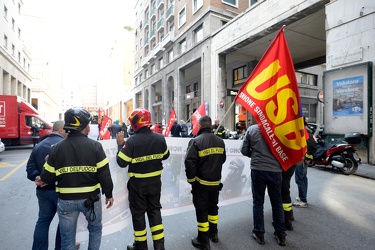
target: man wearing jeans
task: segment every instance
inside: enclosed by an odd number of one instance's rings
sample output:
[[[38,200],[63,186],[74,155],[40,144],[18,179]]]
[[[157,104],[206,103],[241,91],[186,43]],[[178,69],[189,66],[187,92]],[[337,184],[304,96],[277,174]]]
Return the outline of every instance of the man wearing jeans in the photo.
[[[38,199],[39,211],[38,218],[34,232],[32,250],[48,250],[49,237],[49,233],[48,233],[50,225],[56,213],[58,196],[55,190],[55,184],[42,187],[37,186],[36,193]],[[27,176],[28,179],[37,183],[40,178],[40,174],[43,170],[43,166],[45,162],[45,158],[49,153],[51,146],[66,138],[67,134],[63,128],[64,126],[64,121],[56,121],[53,126],[53,131],[42,141],[35,146],[31,153],[26,166]],[[60,230],[58,225],[56,232],[55,245],[55,249],[61,249],[61,243]]]
[[[285,246],[286,229],[284,223],[284,213],[282,203],[281,191],[282,179],[282,169],[278,161],[272,153],[263,137],[257,124],[250,126],[247,130],[241,149],[241,153],[246,156],[251,157],[251,175],[252,183],[253,205],[253,222],[254,224],[252,236],[258,244],[265,244],[264,237],[265,230],[264,223],[264,215],[263,208],[266,188],[267,188],[272,208],[272,212],[274,232],[274,237],[280,246]]]
[[[40,187],[46,184],[54,184],[57,180],[56,190],[59,194],[57,207],[62,245],[62,249],[67,250],[71,250],[76,249],[75,241],[77,221],[79,214],[83,213],[88,223],[89,237],[88,249],[93,250],[97,250],[100,248],[102,232],[102,220],[101,191],[105,194],[106,200],[107,208],[111,207],[114,201],[112,197],[113,184],[109,168],[109,162],[101,145],[98,141],[90,139],[87,135],[90,131],[89,123],[92,115],[82,108],[72,108],[65,112],[64,117],[65,122],[64,129],[69,131],[68,137],[64,140],[52,147],[48,159],[40,176],[41,180],[37,183]]]

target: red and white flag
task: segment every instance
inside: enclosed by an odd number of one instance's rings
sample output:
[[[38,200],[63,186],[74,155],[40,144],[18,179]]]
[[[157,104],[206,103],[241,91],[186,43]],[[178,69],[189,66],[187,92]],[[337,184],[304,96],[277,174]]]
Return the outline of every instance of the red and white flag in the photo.
[[[110,139],[110,131],[109,133],[108,127],[112,125],[112,119],[105,115],[103,117],[101,128],[99,132],[99,137],[103,139],[103,140],[107,140]]]
[[[168,124],[165,130],[164,135],[166,137],[168,137],[170,133],[170,131],[174,123],[177,119],[176,114],[174,108],[172,108],[169,119]]]
[[[305,154],[306,150],[306,140],[304,132],[304,125],[300,100],[300,96],[293,63],[288,46],[285,39],[283,26],[247,80],[241,88],[234,100],[239,103],[247,109],[254,117],[271,151],[285,171],[293,165],[301,160]]]
[[[206,115],[205,105],[204,101],[194,113],[193,112],[192,119],[192,124],[193,128],[192,132],[193,136],[196,136],[198,134],[199,128],[198,123],[199,125],[199,120],[201,117]]]

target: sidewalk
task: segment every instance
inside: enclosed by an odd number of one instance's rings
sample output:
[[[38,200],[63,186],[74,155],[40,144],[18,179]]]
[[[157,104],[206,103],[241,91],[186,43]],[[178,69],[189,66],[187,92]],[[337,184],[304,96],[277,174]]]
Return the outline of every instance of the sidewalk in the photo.
[[[374,165],[364,164],[359,164],[358,169],[354,174],[355,175],[375,180],[375,167]]]

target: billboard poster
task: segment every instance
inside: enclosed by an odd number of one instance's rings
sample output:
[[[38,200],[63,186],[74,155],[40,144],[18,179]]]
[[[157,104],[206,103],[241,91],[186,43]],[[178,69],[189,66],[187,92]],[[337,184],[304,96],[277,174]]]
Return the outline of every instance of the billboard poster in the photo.
[[[332,112],[334,117],[341,116],[363,116],[363,90],[364,80],[363,76],[356,76],[354,77],[346,78],[337,80],[333,80]]]

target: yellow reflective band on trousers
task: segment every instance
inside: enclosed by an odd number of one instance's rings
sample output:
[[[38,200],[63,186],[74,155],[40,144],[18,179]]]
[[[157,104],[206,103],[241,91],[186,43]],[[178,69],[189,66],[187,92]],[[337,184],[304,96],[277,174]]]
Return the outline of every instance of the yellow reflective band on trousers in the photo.
[[[208,221],[213,224],[218,224],[218,215],[208,215]]]
[[[208,232],[209,230],[209,222],[198,222],[198,231],[203,232]]]
[[[56,176],[58,176],[62,174],[71,173],[93,173],[97,172],[97,167],[95,166],[67,166],[56,170]]]
[[[45,170],[53,174],[55,174],[55,168],[51,166],[46,162],[44,165]]]
[[[291,211],[293,206],[292,207],[292,203],[284,203],[282,204],[283,206],[284,211]]]
[[[203,180],[198,177],[195,177],[195,180],[199,182],[201,184],[207,186],[218,186],[221,182],[221,180],[217,181],[209,181]]]
[[[151,177],[160,176],[162,174],[162,170],[158,170],[158,171],[147,173],[140,173],[128,172],[129,179],[130,177],[141,178],[147,178]]]
[[[145,228],[144,230],[140,231],[134,231],[134,240],[137,241],[146,241],[147,239],[147,232]]]
[[[199,151],[198,152],[198,156],[201,157],[202,157],[214,154],[223,154],[224,152],[224,148],[207,148],[207,149]]]
[[[83,187],[56,187],[56,192],[58,192],[63,194],[80,193],[89,193],[94,191],[101,187],[99,183],[93,186]]]
[[[162,239],[164,238],[164,234],[163,225],[161,224],[154,226],[150,228],[151,234],[152,232],[152,237],[153,241]]]

